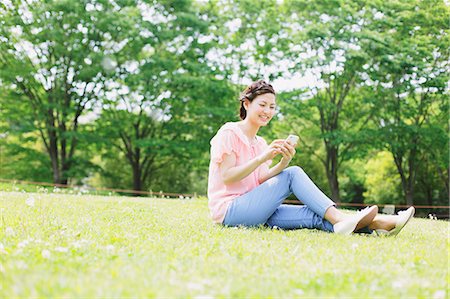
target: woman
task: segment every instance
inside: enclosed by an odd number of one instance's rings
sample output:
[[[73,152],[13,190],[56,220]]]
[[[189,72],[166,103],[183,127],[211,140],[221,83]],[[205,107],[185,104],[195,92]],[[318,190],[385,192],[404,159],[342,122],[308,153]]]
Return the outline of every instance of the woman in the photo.
[[[265,81],[261,80],[251,84],[245,89],[240,98],[240,121],[225,123],[211,141],[211,156],[208,186],[209,209],[214,222],[229,226],[252,226],[265,225],[287,229],[309,228],[344,234],[349,234],[362,229],[367,232],[374,230],[381,234],[396,235],[415,213],[413,207],[397,216],[377,216],[378,206],[372,206],[353,215],[345,214],[337,209],[334,202],[325,195],[298,166],[287,167],[295,154],[295,144],[288,140],[276,139],[269,146],[265,140],[257,135],[259,129],[269,123],[276,111],[276,100],[274,88]],[[283,200],[292,193],[303,202],[304,206],[282,204]],[[282,155],[280,162],[274,166],[270,167],[273,158]]]

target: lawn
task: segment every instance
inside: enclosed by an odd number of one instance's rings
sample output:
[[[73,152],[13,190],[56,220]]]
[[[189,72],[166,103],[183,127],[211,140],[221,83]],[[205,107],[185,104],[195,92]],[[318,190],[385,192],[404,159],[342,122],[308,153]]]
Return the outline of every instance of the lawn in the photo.
[[[27,297],[108,297],[209,298],[252,297],[286,298],[301,297],[382,297],[449,298],[449,222],[416,218],[395,238],[384,238],[361,235],[341,236],[314,230],[283,231],[266,228],[245,229],[225,228],[210,223],[206,200],[157,199],[107,196],[77,195],[53,193],[0,192],[1,213],[0,232],[0,275],[1,281],[0,298]]]

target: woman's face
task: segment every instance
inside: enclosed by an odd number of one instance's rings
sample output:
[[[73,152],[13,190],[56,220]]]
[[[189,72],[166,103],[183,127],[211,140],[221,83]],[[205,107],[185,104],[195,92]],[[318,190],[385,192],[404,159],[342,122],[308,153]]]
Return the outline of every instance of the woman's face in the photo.
[[[258,96],[251,102],[248,100],[246,100],[246,105],[247,115],[248,121],[249,121],[259,126],[266,126],[275,114],[276,106],[276,100],[275,95],[270,93],[266,93]]]

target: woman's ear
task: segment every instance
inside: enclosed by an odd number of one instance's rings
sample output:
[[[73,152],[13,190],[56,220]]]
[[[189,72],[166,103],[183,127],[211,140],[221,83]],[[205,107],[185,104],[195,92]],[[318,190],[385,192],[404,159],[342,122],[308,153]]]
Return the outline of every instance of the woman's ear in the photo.
[[[247,110],[248,110],[248,106],[249,106],[251,102],[247,99],[245,99],[245,101],[243,103],[244,108]]]

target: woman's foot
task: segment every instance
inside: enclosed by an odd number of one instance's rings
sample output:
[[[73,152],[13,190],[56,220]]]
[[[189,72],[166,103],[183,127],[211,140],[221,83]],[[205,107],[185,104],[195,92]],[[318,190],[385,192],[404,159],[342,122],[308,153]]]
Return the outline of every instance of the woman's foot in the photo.
[[[415,211],[415,207],[411,207],[406,210],[398,212],[398,215],[393,216],[383,215],[377,215],[377,216],[368,227],[373,230],[377,235],[381,236],[395,236],[398,234],[414,215]]]
[[[372,206],[358,212],[354,215],[350,215],[346,217],[342,220],[337,222],[333,225],[334,232],[338,234],[349,235],[355,231],[367,226],[372,223],[374,219],[378,212],[378,206]]]

